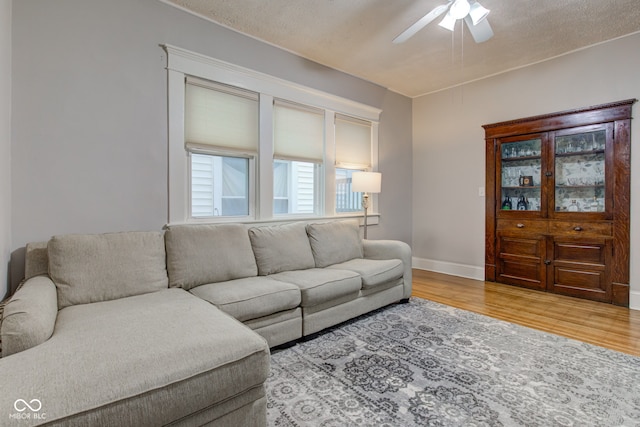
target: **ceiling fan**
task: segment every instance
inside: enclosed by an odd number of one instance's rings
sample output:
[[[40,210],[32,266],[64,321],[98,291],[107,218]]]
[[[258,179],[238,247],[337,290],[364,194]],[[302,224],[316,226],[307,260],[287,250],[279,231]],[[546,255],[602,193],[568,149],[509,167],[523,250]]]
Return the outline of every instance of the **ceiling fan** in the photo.
[[[447,4],[440,5],[435,8],[408,28],[394,39],[393,43],[401,43],[407,40],[427,25],[446,11],[446,15],[438,25],[453,32],[456,23],[458,19],[463,19],[466,23],[469,30],[476,43],[480,43],[488,40],[493,36],[493,32],[486,18],[490,11],[482,6],[476,0],[449,0]]]

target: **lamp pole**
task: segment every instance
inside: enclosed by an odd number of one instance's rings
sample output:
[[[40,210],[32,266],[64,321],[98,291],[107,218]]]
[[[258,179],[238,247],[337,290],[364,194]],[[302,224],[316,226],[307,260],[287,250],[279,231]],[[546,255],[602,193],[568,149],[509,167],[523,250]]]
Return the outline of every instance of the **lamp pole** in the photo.
[[[362,206],[364,210],[364,239],[367,239],[367,222],[369,203],[369,197],[368,193],[364,192],[362,199]]]

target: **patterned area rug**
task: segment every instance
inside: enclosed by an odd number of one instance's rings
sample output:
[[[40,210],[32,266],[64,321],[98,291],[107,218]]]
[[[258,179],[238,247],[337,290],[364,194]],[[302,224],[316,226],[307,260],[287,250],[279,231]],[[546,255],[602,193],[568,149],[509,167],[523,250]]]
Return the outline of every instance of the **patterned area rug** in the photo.
[[[411,298],[410,302],[384,308],[324,332],[315,338],[286,349],[273,351],[271,373],[267,383],[269,426],[390,426],[636,426],[640,426],[640,358],[635,357],[424,300]]]

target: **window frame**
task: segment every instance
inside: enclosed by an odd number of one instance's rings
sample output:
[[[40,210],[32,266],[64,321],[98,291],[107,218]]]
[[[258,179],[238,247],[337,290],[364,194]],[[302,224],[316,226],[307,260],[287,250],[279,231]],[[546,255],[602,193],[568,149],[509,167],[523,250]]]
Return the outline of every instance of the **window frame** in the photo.
[[[336,185],[335,180],[335,144],[334,123],[335,115],[340,114],[371,122],[372,128],[372,170],[376,172],[378,164],[378,130],[380,109],[226,62],[177,47],[165,44],[160,46],[167,52],[168,122],[168,189],[169,195],[168,212],[168,224],[200,222],[263,222],[301,219],[299,214],[273,215],[273,100],[279,99],[323,110],[325,115],[325,152],[317,185],[320,202],[318,215],[302,215],[306,218],[351,217],[362,217],[362,213],[353,215],[342,215],[335,212]],[[258,155],[250,160],[249,205],[249,217],[217,217],[191,218],[190,182],[191,176],[189,153],[185,147],[184,124],[185,102],[185,78],[191,76],[258,93],[259,97],[259,142]],[[377,195],[372,195],[371,216],[377,216]]]
[[[274,202],[277,200],[287,200],[287,207],[289,208],[291,201],[291,194],[292,192],[290,179],[292,166],[291,168],[291,162],[275,158],[274,158],[272,163],[281,163],[286,165],[287,192],[287,197],[276,196],[274,187],[274,193],[273,198]],[[289,215],[289,213],[283,214],[275,212],[275,205],[274,207],[274,217],[285,215]],[[275,171],[276,169],[274,165],[273,169],[274,183],[275,181]]]

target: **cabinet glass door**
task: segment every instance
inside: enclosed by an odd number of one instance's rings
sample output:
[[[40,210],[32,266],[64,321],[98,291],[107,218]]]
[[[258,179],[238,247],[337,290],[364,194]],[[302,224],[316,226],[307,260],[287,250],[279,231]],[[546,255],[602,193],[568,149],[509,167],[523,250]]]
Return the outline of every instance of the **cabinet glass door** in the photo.
[[[605,208],[605,165],[606,131],[603,129],[594,131],[555,137],[555,212],[603,212]]]
[[[541,211],[541,167],[542,139],[530,139],[514,142],[502,143],[500,147],[501,151],[501,186],[500,205],[502,210]]]

